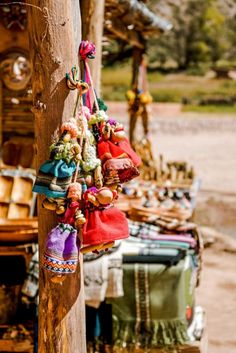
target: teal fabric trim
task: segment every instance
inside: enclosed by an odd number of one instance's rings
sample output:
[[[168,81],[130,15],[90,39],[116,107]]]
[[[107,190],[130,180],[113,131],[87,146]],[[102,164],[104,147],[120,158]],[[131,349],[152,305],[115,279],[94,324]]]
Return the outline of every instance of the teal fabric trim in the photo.
[[[160,245],[161,246],[168,248],[187,249],[189,249],[190,248],[190,244],[186,242],[187,243],[175,241],[154,240],[153,242],[155,242],[155,243]]]
[[[43,194],[47,196],[48,197],[53,198],[66,197],[67,191],[65,192],[60,192],[49,190],[48,187],[44,186],[39,186],[41,185],[34,184],[33,188],[33,192],[40,194]]]
[[[46,161],[40,168],[40,171],[46,174],[50,174],[55,176],[59,178],[63,178],[70,177],[74,172],[76,168],[76,166],[75,162],[72,161],[70,164],[68,164],[63,160],[48,160],[50,161]]]

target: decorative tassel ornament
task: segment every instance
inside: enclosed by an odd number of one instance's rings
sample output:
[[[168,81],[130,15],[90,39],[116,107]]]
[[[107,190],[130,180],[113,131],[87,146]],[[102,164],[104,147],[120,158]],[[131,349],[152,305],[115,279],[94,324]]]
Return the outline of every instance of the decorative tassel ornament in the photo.
[[[127,221],[124,214],[114,206],[114,202],[118,197],[121,183],[128,181],[139,175],[138,167],[140,163],[140,159],[132,149],[125,135],[123,125],[107,115],[107,107],[103,101],[97,98],[94,88],[89,66],[87,60],[95,58],[95,46],[88,41],[82,41],[79,48],[80,58],[84,65],[85,75],[85,81],[81,81],[78,74],[79,70],[74,66],[66,76],[67,87],[72,90],[77,90],[77,97],[72,117],[61,124],[60,134],[50,147],[50,158],[40,167],[33,190],[46,196],[43,202],[43,207],[56,213],[58,217],[58,225],[49,232],[46,242],[43,267],[53,273],[52,282],[61,282],[65,276],[76,271],[79,252],[98,251],[106,249],[114,245],[115,240],[127,238],[129,234]]]

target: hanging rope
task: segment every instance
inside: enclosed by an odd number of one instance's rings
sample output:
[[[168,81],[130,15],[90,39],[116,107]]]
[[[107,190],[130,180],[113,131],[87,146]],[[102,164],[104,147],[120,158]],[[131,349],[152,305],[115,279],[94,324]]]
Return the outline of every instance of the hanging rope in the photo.
[[[79,105],[79,115],[82,119],[81,120],[81,129],[80,142],[79,144],[82,152],[84,135],[85,132],[84,119],[86,119],[84,115],[83,104],[83,97],[82,99],[83,94],[87,92],[89,88],[87,84],[85,85],[83,84],[85,84],[82,80],[79,85],[79,82],[77,85],[78,92],[77,97],[75,104],[74,111],[74,118],[76,115],[76,113],[78,105]],[[76,182],[78,175],[80,162],[78,161],[77,163],[75,172],[73,182]]]
[[[87,59],[94,59],[96,51],[95,46],[94,44],[88,41],[82,41],[79,48],[79,55],[84,64],[85,74],[85,79],[86,81],[91,87],[92,92],[96,111],[99,111],[99,107],[92,79],[90,69],[88,64]],[[92,111],[90,96],[88,90],[86,104],[88,108]]]

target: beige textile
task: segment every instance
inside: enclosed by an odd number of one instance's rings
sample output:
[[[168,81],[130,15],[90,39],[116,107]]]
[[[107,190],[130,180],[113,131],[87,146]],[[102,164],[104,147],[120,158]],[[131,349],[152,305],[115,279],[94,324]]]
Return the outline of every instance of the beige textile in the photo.
[[[111,298],[115,298],[123,296],[123,278],[122,257],[121,246],[118,250],[110,254],[105,254],[97,259],[89,261],[84,261],[84,278],[85,298],[86,304],[95,308],[98,308],[101,302],[105,300],[106,297]]]

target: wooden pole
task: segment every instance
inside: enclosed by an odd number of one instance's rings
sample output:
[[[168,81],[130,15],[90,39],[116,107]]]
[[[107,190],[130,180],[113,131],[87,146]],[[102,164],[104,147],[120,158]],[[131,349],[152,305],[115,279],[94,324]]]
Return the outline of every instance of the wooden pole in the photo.
[[[89,65],[91,69],[91,73],[93,78],[94,87],[99,97],[100,93],[101,73],[102,57],[102,40],[104,21],[104,0],[80,0],[81,5],[82,21],[82,36],[83,40],[88,40],[94,43],[96,47],[96,55],[95,59],[89,61]]]
[[[134,47],[133,51],[132,66],[132,81],[131,83],[132,89],[137,95],[138,87],[139,73],[139,69],[142,59],[144,51],[144,49],[139,49],[141,48]],[[139,101],[137,97],[136,97],[132,107],[129,107],[129,137],[131,145],[133,145],[134,141],[135,129],[138,117],[139,107]]]
[[[35,116],[35,129],[37,149],[37,169],[49,156],[49,148],[52,136],[63,120],[67,119],[72,115],[75,98],[75,93],[67,89],[65,81],[65,74],[73,65],[78,63],[77,55],[81,34],[80,5],[78,0],[27,0],[33,7],[28,7],[29,33],[31,56],[34,70],[32,79],[33,97],[33,109]],[[64,282],[57,284],[51,282],[49,274],[40,267],[39,288],[39,353],[86,353],[85,330],[85,311],[83,289],[82,266],[81,261],[77,273],[68,275]],[[39,229],[39,248],[41,261],[47,234],[56,225],[56,219],[52,212],[45,210],[41,207],[42,197],[39,197],[38,207]]]
[[[0,80],[0,151],[2,147],[3,135],[3,99],[2,84],[2,80]]]
[[[144,48],[142,42],[140,41],[136,32],[133,32],[129,33],[126,28],[122,28],[121,26],[115,25],[112,23],[105,23],[105,27],[107,30],[109,32],[119,39],[120,39],[125,42],[130,43],[128,44],[136,48],[142,49]]]

